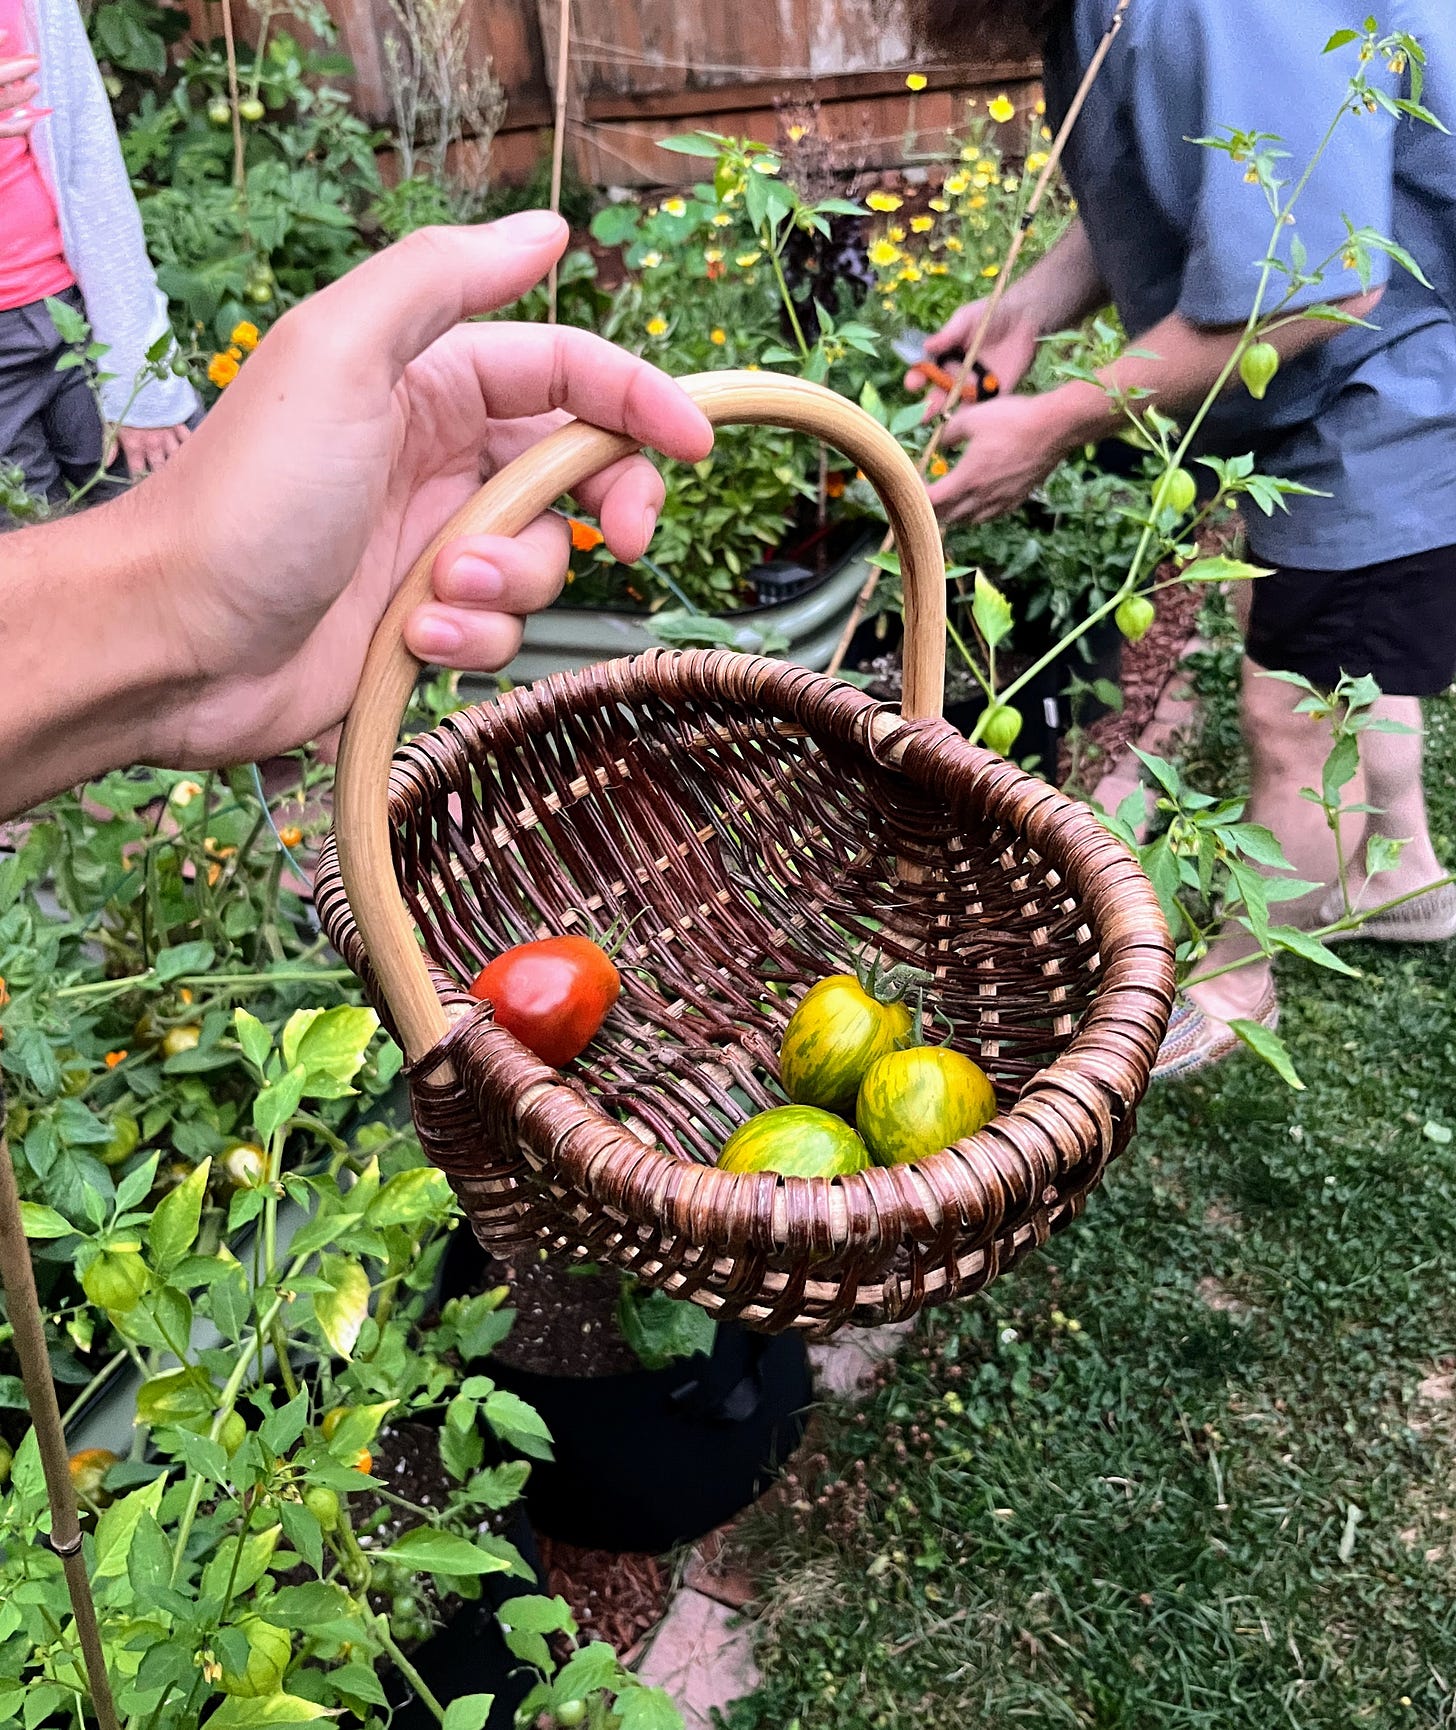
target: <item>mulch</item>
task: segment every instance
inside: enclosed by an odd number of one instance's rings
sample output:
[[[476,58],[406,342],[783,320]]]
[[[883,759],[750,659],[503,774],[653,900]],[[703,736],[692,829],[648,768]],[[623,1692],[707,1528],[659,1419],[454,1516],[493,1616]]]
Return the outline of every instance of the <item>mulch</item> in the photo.
[[[647,1637],[664,1618],[673,1590],[673,1569],[670,1561],[649,1555],[591,1550],[541,1536],[537,1538],[550,1594],[559,1594],[570,1605],[584,1642],[605,1641],[629,1664],[636,1659]]]

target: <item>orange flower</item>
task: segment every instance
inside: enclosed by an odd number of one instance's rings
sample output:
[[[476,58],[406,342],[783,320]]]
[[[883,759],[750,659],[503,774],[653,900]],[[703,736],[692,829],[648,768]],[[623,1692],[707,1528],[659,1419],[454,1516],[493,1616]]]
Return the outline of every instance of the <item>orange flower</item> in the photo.
[[[604,536],[601,530],[593,525],[575,518],[568,518],[572,547],[578,552],[591,552],[604,543]]]
[[[224,389],[236,378],[240,370],[240,363],[229,354],[215,353],[209,363],[207,370],[207,377],[217,388]]]
[[[221,864],[215,863],[208,866],[206,880],[209,887],[214,887],[220,879],[223,868]]]
[[[938,479],[946,475],[949,469],[949,464],[945,458],[937,454],[932,459],[927,470],[931,478]]]
[[[229,340],[231,345],[246,352],[254,350],[260,339],[260,334],[256,325],[250,321],[241,321],[231,331]]]
[[[844,495],[846,488],[845,477],[840,473],[832,473],[827,478],[825,487],[826,495],[830,500],[837,500]]]
[[[191,989],[184,986],[179,988],[178,995],[180,1001],[185,1005],[191,1004],[194,999],[194,995]]]
[[[302,844],[304,837],[302,829],[296,825],[287,825],[279,831],[279,839],[285,848],[295,849]]]
[[[0,1007],[4,1007],[10,1000],[10,995],[4,978],[0,976]]]
[[[104,1059],[105,1064],[108,1069],[113,1069],[125,1060],[129,1054],[125,1048],[106,1052]]]
[[[706,271],[707,277],[711,280],[717,280],[725,274],[726,266],[721,259],[708,262]]]

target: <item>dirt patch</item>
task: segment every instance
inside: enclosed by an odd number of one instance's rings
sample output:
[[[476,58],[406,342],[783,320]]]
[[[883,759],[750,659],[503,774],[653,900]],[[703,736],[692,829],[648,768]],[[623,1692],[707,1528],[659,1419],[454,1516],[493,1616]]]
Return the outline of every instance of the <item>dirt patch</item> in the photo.
[[[561,1595],[571,1607],[584,1640],[606,1641],[629,1663],[646,1637],[663,1620],[671,1594],[672,1582],[670,1569],[657,1557],[587,1549],[542,1537],[539,1542],[549,1593]]]
[[[1206,1276],[1197,1283],[1196,1291],[1200,1300],[1209,1309],[1243,1319],[1253,1314],[1253,1307],[1236,1296],[1212,1276]]]
[[[623,1339],[616,1318],[620,1282],[616,1275],[539,1259],[533,1250],[511,1259],[488,1258],[473,1242],[462,1242],[451,1254],[470,1256],[469,1289],[474,1292],[508,1285],[516,1318],[510,1334],[494,1353],[501,1361],[519,1369],[547,1375],[589,1378],[638,1371],[642,1366]]]

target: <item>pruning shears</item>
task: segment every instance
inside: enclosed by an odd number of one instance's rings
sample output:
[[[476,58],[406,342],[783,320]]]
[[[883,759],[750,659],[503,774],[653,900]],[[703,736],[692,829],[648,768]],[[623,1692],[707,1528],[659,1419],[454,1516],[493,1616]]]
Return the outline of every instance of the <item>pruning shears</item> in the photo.
[[[935,387],[945,392],[953,390],[964,357],[964,350],[952,349],[933,359],[926,352],[927,334],[909,329],[892,342],[892,349],[896,356],[909,367],[916,369]],[[1000,385],[996,376],[977,360],[966,380],[961,395],[961,402],[972,403],[991,399],[999,394]]]

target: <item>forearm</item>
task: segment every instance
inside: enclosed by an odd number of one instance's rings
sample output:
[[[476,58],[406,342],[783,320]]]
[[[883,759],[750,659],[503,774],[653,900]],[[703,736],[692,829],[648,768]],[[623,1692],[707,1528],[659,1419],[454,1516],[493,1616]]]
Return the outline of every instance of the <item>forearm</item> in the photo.
[[[1152,405],[1176,419],[1202,404],[1218,382],[1245,333],[1243,329],[1197,327],[1175,313],[1141,337],[1132,350],[1098,374],[1101,386],[1073,380],[1040,398],[1047,416],[1049,436],[1064,453],[1106,437],[1123,421],[1122,401],[1135,392],[1141,407]],[[1301,319],[1286,324],[1269,337],[1285,362],[1336,337],[1343,327],[1335,322]],[[1379,291],[1340,303],[1342,309],[1357,317],[1366,317],[1380,299]]]
[[[12,816],[57,792],[124,764],[163,758],[164,723],[181,695],[172,634],[162,608],[155,536],[139,506],[142,493],[133,492],[108,505],[49,524],[0,536],[0,583],[6,599],[0,613],[0,817]]]
[[[1103,283],[1083,223],[1078,217],[1055,246],[1017,280],[1007,293],[1006,305],[1034,327],[1039,337],[1072,328],[1107,305],[1110,297]]]

